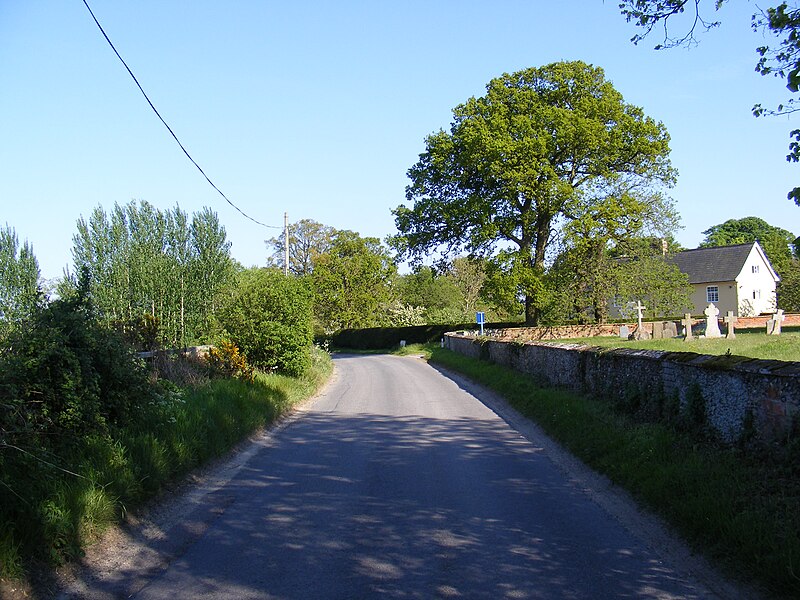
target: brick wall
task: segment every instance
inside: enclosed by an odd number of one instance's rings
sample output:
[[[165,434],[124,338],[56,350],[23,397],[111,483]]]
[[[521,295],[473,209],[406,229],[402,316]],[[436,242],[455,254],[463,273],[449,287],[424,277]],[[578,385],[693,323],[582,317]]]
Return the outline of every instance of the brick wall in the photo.
[[[740,439],[751,415],[757,439],[768,442],[785,436],[800,411],[800,363],[702,355],[689,352],[672,353],[652,350],[610,349],[592,348],[577,344],[527,342],[479,339],[458,333],[450,333],[445,335],[445,346],[451,350],[476,358],[483,358],[521,371],[551,385],[591,394],[601,399],[615,401],[633,392],[646,399],[661,398],[664,402],[675,398],[681,407],[686,407],[691,390],[699,391],[704,403],[707,423],[722,441],[731,443]]]

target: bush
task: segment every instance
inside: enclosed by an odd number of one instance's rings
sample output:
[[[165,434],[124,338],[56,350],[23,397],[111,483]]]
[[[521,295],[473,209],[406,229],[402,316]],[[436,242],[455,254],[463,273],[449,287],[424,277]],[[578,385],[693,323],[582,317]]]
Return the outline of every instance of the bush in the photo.
[[[208,362],[213,371],[225,377],[239,377],[251,383],[254,381],[255,373],[254,368],[248,364],[245,358],[234,343],[226,340],[222,340],[214,347],[210,349],[208,357]]]
[[[401,340],[405,340],[408,344],[419,343],[438,342],[445,332],[475,329],[479,327],[474,323],[467,324],[430,325],[357,329],[345,329],[333,335],[330,340],[334,347],[365,350],[386,349],[399,345]],[[494,323],[485,325],[486,329],[495,329],[520,326],[520,323]]]
[[[313,340],[312,294],[305,283],[293,277],[286,277],[280,271],[254,268],[240,273],[234,290],[220,315],[220,319],[230,339],[245,355],[249,363],[256,367],[269,371],[274,370],[292,376],[299,376],[305,373],[311,364],[310,352]]]
[[[35,555],[53,558],[75,556],[79,551],[78,513],[64,500],[78,493],[94,494],[92,486],[84,490],[71,489],[89,483],[84,477],[65,483],[74,478],[75,457],[83,454],[99,440],[107,440],[122,427],[139,420],[144,409],[157,395],[157,388],[148,381],[147,371],[120,334],[100,324],[85,293],[80,292],[73,297],[39,308],[21,328],[6,339],[6,344],[0,351],[0,523],[8,524],[0,529],[1,555]],[[15,569],[0,564],[0,575],[13,573]]]

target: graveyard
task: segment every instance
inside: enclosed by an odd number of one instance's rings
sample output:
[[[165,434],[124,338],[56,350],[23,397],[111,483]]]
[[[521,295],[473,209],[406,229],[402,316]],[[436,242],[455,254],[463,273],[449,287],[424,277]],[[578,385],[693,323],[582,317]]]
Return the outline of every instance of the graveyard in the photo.
[[[627,326],[621,326],[618,335],[568,339],[562,341],[612,348],[625,348],[674,352],[690,352],[709,355],[728,355],[767,360],[800,361],[800,327],[789,327],[783,326],[787,316],[783,310],[778,310],[768,319],[738,319],[731,310],[721,319],[719,309],[711,302],[704,312],[705,318],[698,321],[688,313],[679,321],[655,321],[646,328],[642,318],[645,307],[637,302],[638,322],[629,335]],[[747,329],[740,328],[747,322]],[[763,327],[757,326],[763,320]]]
[[[618,336],[601,336],[564,339],[559,342],[577,343],[606,348],[624,348],[667,351],[672,352],[692,352],[700,354],[717,355],[729,354],[751,358],[800,362],[800,329],[794,328],[784,328],[780,336],[765,335],[765,331],[752,329],[737,331],[735,339],[727,339],[726,337],[710,338],[695,336],[692,340],[686,341],[681,337],[643,340],[630,340],[622,339]]]

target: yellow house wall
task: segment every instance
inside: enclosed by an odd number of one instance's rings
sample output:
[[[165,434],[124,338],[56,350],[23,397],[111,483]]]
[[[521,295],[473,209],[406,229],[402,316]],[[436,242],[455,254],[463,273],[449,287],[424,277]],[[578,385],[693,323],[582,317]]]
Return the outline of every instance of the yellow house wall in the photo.
[[[714,303],[720,312],[720,317],[724,316],[728,311],[732,311],[738,315],[738,308],[737,285],[736,281],[729,281],[725,282],[705,282],[701,284],[693,284],[693,291],[690,297],[693,307],[692,314],[696,316],[703,316],[703,312],[709,303],[707,299],[707,287],[712,286],[717,286],[719,291],[719,301]]]

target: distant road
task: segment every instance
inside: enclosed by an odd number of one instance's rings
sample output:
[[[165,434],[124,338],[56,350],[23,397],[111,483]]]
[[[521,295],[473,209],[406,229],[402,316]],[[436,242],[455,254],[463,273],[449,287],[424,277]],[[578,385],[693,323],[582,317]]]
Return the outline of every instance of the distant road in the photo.
[[[390,356],[343,356],[335,359],[336,379],[324,393],[247,460],[225,486],[213,492],[186,520],[195,524],[163,567],[138,575],[133,598],[289,599],[364,598],[716,598],[668,563],[606,513],[550,460],[548,448],[524,438],[461,386],[420,360]],[[135,578],[119,572],[114,578],[119,590]]]

